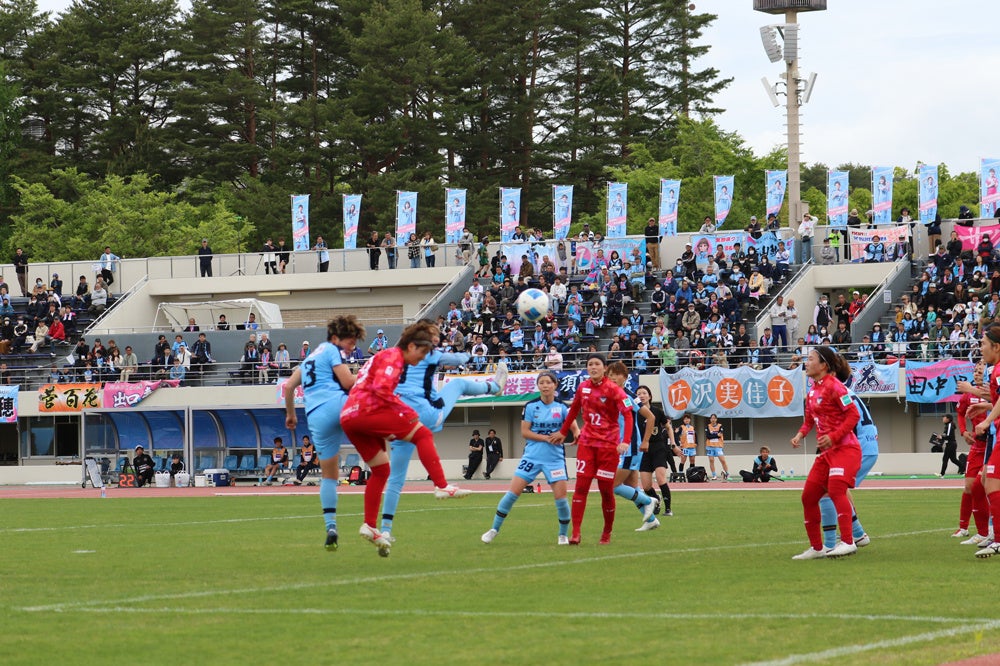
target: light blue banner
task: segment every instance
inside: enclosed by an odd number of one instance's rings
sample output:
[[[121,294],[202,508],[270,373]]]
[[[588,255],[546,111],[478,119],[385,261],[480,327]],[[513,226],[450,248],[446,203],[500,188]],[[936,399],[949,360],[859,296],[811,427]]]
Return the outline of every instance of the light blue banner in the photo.
[[[500,188],[500,195],[501,242],[505,243],[510,242],[516,228],[520,223],[521,188]]]
[[[608,183],[607,212],[607,238],[620,238],[626,236],[628,195],[627,191],[628,183]]]
[[[18,418],[19,385],[0,385],[0,422],[9,423],[16,423]]]
[[[467,194],[465,189],[446,189],[446,242],[452,244],[458,243],[466,224],[466,198]]]
[[[981,161],[980,181],[981,191],[981,206],[980,217],[994,217],[1000,200],[1000,181],[998,177],[1000,173],[1000,160],[984,158]]]
[[[762,418],[803,416],[804,410],[804,373],[801,367],[794,370],[787,370],[774,365],[760,371],[743,366],[734,369],[711,367],[701,371],[687,366],[675,374],[660,370],[661,403],[666,414],[672,419],[681,418],[685,413],[706,416],[714,414],[720,418]]]
[[[344,194],[343,201],[344,249],[356,249],[359,219],[362,198],[361,194],[349,195]]]
[[[844,229],[847,225],[849,189],[849,171],[834,171],[830,170],[828,174],[828,216],[830,226]]]
[[[554,238],[558,240],[567,238],[572,219],[573,185],[555,185],[553,188],[553,222]]]
[[[952,401],[956,402],[961,398],[957,390],[957,382],[962,381],[973,381],[974,364],[967,360],[953,359],[946,359],[934,362],[919,362],[907,360],[905,368],[906,392],[906,402],[933,403]]]
[[[892,224],[893,181],[894,173],[894,167],[873,167],[872,172],[873,220],[874,224]]]
[[[715,224],[717,229],[722,227],[731,209],[735,178],[734,176],[713,176],[714,182]]]
[[[659,236],[677,236],[677,230],[679,193],[681,184],[680,180],[660,179],[659,219]]]
[[[296,251],[305,251],[310,249],[309,238],[309,195],[292,195],[291,200],[292,224],[293,249]]]
[[[934,221],[937,214],[938,184],[938,165],[921,165],[919,169],[919,220],[925,224],[929,224]]]
[[[416,233],[416,222],[417,192],[401,191],[397,191],[396,222],[396,242],[398,247],[404,247],[409,240],[411,234]]]
[[[897,395],[899,390],[899,364],[880,364],[872,362],[856,362],[851,364],[853,380],[851,387],[858,395]]]
[[[782,207],[787,186],[787,170],[770,170],[766,172],[766,210],[768,217],[772,214],[779,215]]]

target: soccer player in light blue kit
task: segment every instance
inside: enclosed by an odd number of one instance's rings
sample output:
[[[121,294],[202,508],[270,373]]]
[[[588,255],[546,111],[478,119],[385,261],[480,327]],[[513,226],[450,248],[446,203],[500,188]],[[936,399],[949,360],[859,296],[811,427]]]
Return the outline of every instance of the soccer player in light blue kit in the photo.
[[[555,399],[558,379],[554,372],[546,370],[539,373],[536,381],[540,394],[539,398],[526,404],[522,413],[521,434],[526,440],[524,453],[518,465],[508,490],[499,502],[491,529],[482,535],[481,540],[488,545],[493,541],[520,495],[537,477],[539,473],[543,474],[552,491],[556,506],[559,525],[557,545],[569,545],[568,531],[571,520],[570,506],[567,497],[567,473],[564,446],[551,443],[550,435],[559,432],[568,414],[568,407]],[[580,432],[575,422],[571,427],[575,438]]]
[[[293,431],[297,424],[294,400],[295,389],[301,384],[303,388],[308,427],[319,456],[321,470],[320,497],[327,533],[325,545],[327,550],[334,551],[338,546],[336,515],[338,500],[337,486],[339,482],[339,452],[341,445],[348,441],[340,426],[340,413],[356,380],[342,356],[353,353],[358,340],[364,340],[365,330],[352,315],[334,317],[327,325],[327,342],[320,345],[294,370],[285,387],[286,427]]]
[[[421,423],[434,432],[439,432],[460,397],[502,393],[507,380],[508,370],[506,363],[499,363],[494,378],[484,381],[471,380],[460,377],[453,378],[439,392],[435,380],[439,366],[460,366],[468,363],[471,355],[464,353],[446,353],[436,348],[415,366],[406,366],[396,392],[399,397],[419,414]],[[397,440],[391,443],[390,475],[385,489],[381,530],[390,537],[394,518],[410,461],[416,447],[410,442]],[[435,336],[435,345],[440,344],[440,330]]]
[[[648,450],[649,442],[655,427],[655,419],[648,407],[638,402],[634,394],[626,389],[626,394],[631,399],[633,412],[637,415],[633,422],[633,431],[629,439],[622,432],[622,441],[630,441],[630,448],[620,456],[619,465],[614,478],[614,494],[632,502],[643,515],[643,523],[635,531],[647,531],[658,528],[660,524],[655,515],[660,500],[650,497],[639,488],[639,473],[643,452]],[[621,362],[614,362],[607,367],[607,376],[624,390],[628,377],[628,368]],[[645,428],[640,432],[641,419],[637,417],[643,417]],[[619,426],[624,428],[623,417],[619,417]]]
[[[852,376],[848,373],[846,377],[837,377],[848,387],[848,392],[859,413],[859,420],[855,429],[855,433],[861,447],[862,459],[856,478],[855,487],[859,487],[878,459],[878,428],[874,423],[867,405],[851,390]],[[832,500],[828,495],[820,499],[824,549],[831,549],[836,546],[837,530],[837,514]],[[870,541],[859,520],[852,500],[852,531],[854,543],[859,547],[867,546]]]

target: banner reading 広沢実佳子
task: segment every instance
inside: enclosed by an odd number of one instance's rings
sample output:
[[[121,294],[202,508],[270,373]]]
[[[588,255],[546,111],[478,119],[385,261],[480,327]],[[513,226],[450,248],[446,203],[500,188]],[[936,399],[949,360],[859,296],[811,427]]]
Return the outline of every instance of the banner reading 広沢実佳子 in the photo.
[[[828,174],[828,219],[831,227],[842,228],[847,226],[849,198],[848,188],[849,184],[849,172],[830,170]]]
[[[409,240],[411,235],[416,233],[416,220],[417,192],[403,191],[397,191],[396,216],[396,245],[403,248]]]
[[[466,198],[467,194],[465,189],[446,189],[446,242],[450,244],[457,244],[466,225]]]
[[[779,215],[783,204],[787,182],[787,170],[767,170],[765,179],[766,187],[766,211],[768,218],[772,215]]]
[[[554,238],[558,240],[567,238],[572,219],[573,185],[553,185],[553,228]]]
[[[874,167],[872,170],[873,224],[892,224],[893,179],[894,167]]]
[[[296,251],[302,251],[309,250],[310,246],[309,241],[309,195],[291,195],[292,228],[293,248]]]
[[[500,188],[500,209],[501,231],[501,242],[506,243],[511,241],[516,229],[520,225],[521,188]]]
[[[934,221],[937,214],[938,184],[938,165],[920,165],[919,172],[919,206],[919,220],[926,225]]]
[[[930,363],[907,360],[905,369],[906,395],[907,402],[925,403],[956,402],[962,397],[957,390],[957,382],[962,381],[973,381],[974,364],[969,360],[947,359]]]
[[[626,236],[627,220],[627,210],[628,200],[627,183],[607,183],[606,238],[620,238]]]
[[[356,249],[359,219],[362,196],[361,194],[350,195],[344,194],[342,203],[343,211],[344,241],[344,249]]]
[[[731,176],[713,176],[714,188],[715,218],[715,225],[718,229],[724,224],[731,209],[735,177]]]
[[[801,416],[803,412],[804,376],[802,368],[787,370],[773,365],[761,370],[755,370],[746,366],[731,369],[715,367],[699,370],[687,366],[676,373],[660,372],[661,401],[665,412],[671,419],[680,418],[684,413],[708,416],[715,413],[719,418],[760,418]]]
[[[1000,200],[1000,180],[997,179],[1000,172],[1000,159],[982,158],[980,170],[981,206],[980,217],[994,217]]]
[[[677,236],[677,229],[679,193],[681,180],[660,179],[660,188],[659,215],[658,219],[660,236]]]

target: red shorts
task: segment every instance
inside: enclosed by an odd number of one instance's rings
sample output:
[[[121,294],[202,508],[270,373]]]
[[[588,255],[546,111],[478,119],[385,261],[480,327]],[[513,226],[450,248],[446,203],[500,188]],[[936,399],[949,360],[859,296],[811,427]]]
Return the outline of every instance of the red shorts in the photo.
[[[402,439],[409,435],[419,423],[419,417],[414,410],[406,408],[385,408],[363,411],[357,408],[345,410],[341,415],[341,427],[364,460],[368,461],[381,451],[386,450],[385,440],[390,437]]]
[[[994,445],[993,450],[989,459],[985,466],[987,478],[996,479],[1000,479],[1000,447],[995,442]]]
[[[982,470],[985,462],[985,446],[972,446],[969,451],[966,465],[965,478],[975,478],[980,476]]]
[[[620,456],[617,451],[617,447],[602,447],[582,446],[578,448],[577,467],[577,476],[613,479],[617,470]]]
[[[828,488],[831,480],[840,479],[846,482],[848,488],[854,488],[856,480],[856,476],[861,464],[861,453],[860,446],[838,446],[827,450],[817,457],[808,475],[807,482],[819,483],[823,488]]]

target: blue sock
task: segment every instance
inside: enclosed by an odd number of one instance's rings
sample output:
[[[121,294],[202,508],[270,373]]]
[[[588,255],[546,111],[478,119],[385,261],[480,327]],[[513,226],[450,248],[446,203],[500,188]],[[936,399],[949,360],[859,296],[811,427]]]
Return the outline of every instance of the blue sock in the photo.
[[[865,532],[857,516],[856,510],[852,502],[852,533],[854,538],[855,544],[858,539],[865,535]]]
[[[564,536],[568,536],[568,530],[571,519],[571,514],[569,501],[566,497],[561,499],[556,499],[555,502],[559,524],[559,535]]]
[[[336,514],[338,502],[337,481],[332,479],[322,478],[320,482],[320,497],[323,514],[327,529],[336,529]]]
[[[519,497],[515,493],[508,491],[504,495],[499,502],[493,522],[492,529],[499,531],[505,519]]]
[[[394,514],[396,513],[404,484],[409,463],[415,448],[412,443],[399,440],[393,442],[390,457],[390,473],[385,489],[382,506],[382,514],[381,531],[391,533],[393,525]]]
[[[634,487],[622,484],[614,488],[615,494],[634,503],[638,510],[642,513],[645,506],[651,503],[652,499],[642,491]]]
[[[832,500],[829,496],[824,496],[820,501],[821,519],[824,547],[828,548],[832,548],[836,545],[837,525],[837,513]]]

